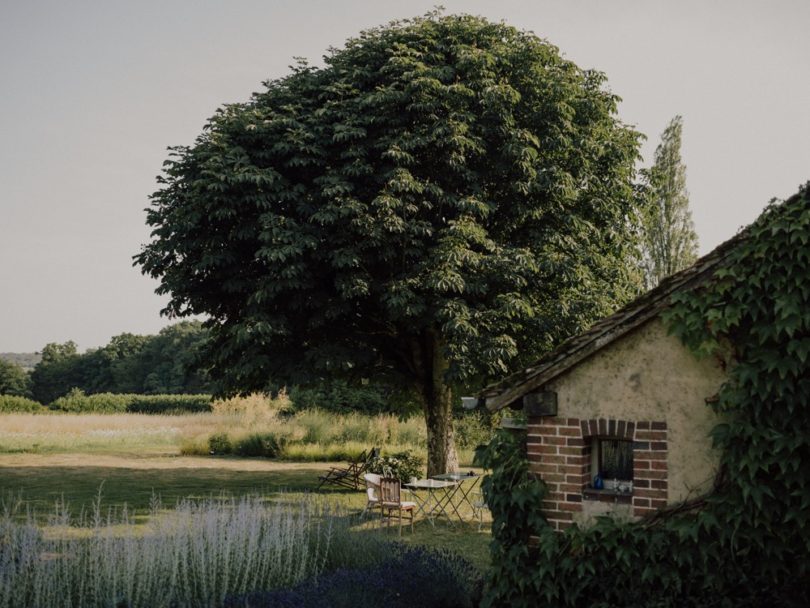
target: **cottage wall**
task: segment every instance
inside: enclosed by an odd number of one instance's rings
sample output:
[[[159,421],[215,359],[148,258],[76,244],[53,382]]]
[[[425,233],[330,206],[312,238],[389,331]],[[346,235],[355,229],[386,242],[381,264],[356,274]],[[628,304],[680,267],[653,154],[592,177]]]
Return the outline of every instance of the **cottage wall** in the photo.
[[[574,522],[587,523],[594,515],[609,514],[628,517],[641,516],[665,505],[679,502],[699,495],[711,488],[720,454],[711,447],[710,431],[720,421],[705,401],[717,392],[725,378],[724,368],[713,358],[699,360],[675,337],[668,335],[663,322],[656,318],[618,339],[543,387],[557,393],[558,415],[554,418],[529,418],[528,449],[531,466],[549,485],[549,498],[544,507],[551,520],[561,529]],[[589,491],[594,469],[593,441],[600,437],[634,441],[633,491],[622,495]]]

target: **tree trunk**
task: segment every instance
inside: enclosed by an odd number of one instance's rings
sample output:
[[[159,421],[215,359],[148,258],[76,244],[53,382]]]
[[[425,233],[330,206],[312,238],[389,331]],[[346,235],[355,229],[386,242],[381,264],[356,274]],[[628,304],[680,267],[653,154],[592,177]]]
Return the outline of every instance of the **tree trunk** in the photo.
[[[453,400],[452,390],[445,380],[449,364],[442,351],[441,341],[430,331],[423,339],[422,366],[424,377],[421,387],[422,404],[426,422],[428,450],[427,472],[428,476],[458,471],[458,459],[455,446],[452,412]]]
[[[427,431],[428,454],[427,471],[428,477],[438,474],[450,472],[458,472],[459,466],[455,445],[452,412],[452,391],[442,382],[440,390],[435,392],[430,400],[425,399],[424,409]]]

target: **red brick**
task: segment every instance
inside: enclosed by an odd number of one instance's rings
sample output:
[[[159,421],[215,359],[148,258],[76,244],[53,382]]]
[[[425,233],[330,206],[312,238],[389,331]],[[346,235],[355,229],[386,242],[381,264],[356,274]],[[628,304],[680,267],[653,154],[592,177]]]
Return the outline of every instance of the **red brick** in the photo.
[[[667,428],[667,423],[665,422],[652,422],[650,428],[653,430],[666,430]]]
[[[657,479],[659,480],[668,478],[668,474],[667,471],[657,470],[641,470],[643,471],[634,472],[634,478],[643,479]]]
[[[581,437],[581,432],[578,427],[560,427],[557,434],[569,437]]]
[[[589,422],[590,434],[591,436],[595,436],[599,434],[598,427],[598,421],[595,419],[591,419]]]
[[[562,531],[576,524],[570,521],[558,521],[557,523],[556,521],[556,526],[557,530]]]
[[[542,455],[540,462],[547,464],[566,464],[566,457],[564,456],[552,455]]]
[[[634,497],[651,498],[655,498],[657,499],[661,497],[661,490],[639,489],[636,490],[635,487],[633,493]]]
[[[652,442],[650,445],[651,450],[656,451],[663,451],[667,450],[667,444],[668,443],[659,441],[660,442]]]
[[[633,506],[638,507],[649,507],[650,505],[650,500],[646,498],[636,497],[634,495],[633,502]]]
[[[641,469],[647,469],[651,468],[650,465],[650,461],[640,460],[634,455],[634,471]]]
[[[667,465],[666,460],[661,460],[663,461],[653,461],[650,463],[652,469],[661,470],[665,470],[667,469]]]
[[[573,513],[569,511],[546,511],[545,514],[548,520],[556,520],[571,521],[573,518]]]
[[[635,507],[634,506],[633,511],[634,516],[639,517],[643,517],[653,513],[657,510],[651,508]]]
[[[578,456],[576,457],[582,456],[582,449],[573,447],[559,447],[559,453],[564,455],[571,456]],[[570,463],[570,458],[569,461]]]
[[[634,450],[634,459],[638,458],[642,460],[657,460],[666,459],[666,451],[638,451]]]
[[[636,488],[649,488],[650,486],[650,481],[646,479],[638,479],[634,474],[633,487]]]
[[[558,508],[560,511],[573,512],[578,512],[582,511],[582,506],[580,503],[561,502],[558,504]]]
[[[545,500],[541,502],[541,508],[545,511],[552,511],[552,512],[557,510],[557,502],[551,501],[545,501]]]
[[[651,500],[651,505],[655,508],[663,508],[667,506],[667,500],[665,499],[655,499]]]
[[[607,420],[601,417],[598,421],[598,426],[599,432],[598,434],[603,436],[607,435]]]
[[[576,438],[570,437],[566,439],[566,444],[570,447],[577,447],[584,448],[587,446],[587,442],[580,438]]]
[[[666,490],[668,487],[668,482],[666,479],[662,480],[658,479],[660,480],[653,480],[650,482],[650,486],[655,489],[662,489]]]
[[[569,492],[579,493],[582,489],[581,485],[577,484],[569,484],[560,484],[558,489],[562,492],[571,493]]]
[[[578,503],[582,502],[582,494],[567,494],[566,497],[566,502],[571,502]]]
[[[667,435],[666,431],[637,431],[635,439],[638,440],[667,440]]]
[[[579,427],[580,425],[580,419],[576,418],[567,418],[567,425],[570,426]]]
[[[586,477],[581,474],[574,474],[572,475],[566,475],[565,479],[565,483],[570,484],[582,484],[584,480],[589,479],[589,475]]]
[[[554,464],[547,464],[536,462],[530,459],[529,467],[531,471],[537,473],[541,474],[546,473],[550,473],[554,474],[559,472],[558,465]]]
[[[559,446],[563,446],[567,445],[567,441],[565,437],[552,436],[548,436],[543,438],[543,443],[545,444]]]
[[[527,447],[527,454],[557,454],[559,449],[555,446],[547,445],[539,445],[533,444]]]
[[[640,422],[636,422],[636,428],[638,431],[645,430],[649,430],[650,428],[650,422],[644,421]]]

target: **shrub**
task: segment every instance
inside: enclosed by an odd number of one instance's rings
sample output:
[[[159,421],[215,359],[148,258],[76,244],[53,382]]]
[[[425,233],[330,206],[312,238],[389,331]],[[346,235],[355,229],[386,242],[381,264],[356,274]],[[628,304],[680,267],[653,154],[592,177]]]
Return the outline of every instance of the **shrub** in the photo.
[[[388,608],[410,608],[415,605],[424,608],[469,608],[477,605],[482,585],[480,575],[474,567],[456,554],[445,550],[441,551],[430,550],[423,547],[410,547],[398,544],[390,544],[386,555],[382,561],[364,568],[340,568],[290,589],[260,592],[226,598],[226,608],[295,608],[306,607],[355,608],[359,606],[384,606]]]
[[[284,439],[271,433],[255,433],[236,441],[233,451],[240,456],[277,458],[281,455],[284,443]]]
[[[210,436],[208,442],[210,454],[215,455],[222,455],[231,454],[233,447],[227,433],[217,433]]]
[[[11,395],[0,395],[0,412],[40,412],[44,411],[44,406],[33,400],[23,397]]]
[[[413,477],[420,477],[422,473],[423,460],[409,451],[405,451],[386,456],[379,456],[371,461],[369,468],[370,472],[379,474],[385,477],[392,477],[407,482]]]
[[[466,412],[456,417],[454,421],[454,426],[456,442],[457,447],[461,449],[474,449],[481,445],[488,444],[493,437],[494,431],[492,416],[478,411]]]

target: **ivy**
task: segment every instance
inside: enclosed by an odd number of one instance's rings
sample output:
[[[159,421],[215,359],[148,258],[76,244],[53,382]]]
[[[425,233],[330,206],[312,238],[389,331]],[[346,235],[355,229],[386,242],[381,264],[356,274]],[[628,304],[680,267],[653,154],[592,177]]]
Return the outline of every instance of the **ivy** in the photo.
[[[543,482],[532,478],[518,443],[501,434],[479,455],[494,471],[483,485],[493,516],[493,568],[483,606],[805,606],[810,605],[810,385],[810,183],[783,204],[772,203],[755,223],[746,229],[710,281],[693,290],[677,293],[664,317],[671,330],[698,356],[723,357],[728,369],[727,380],[709,405],[725,418],[710,434],[722,454],[714,490],[698,500],[670,507],[644,519],[627,523],[603,517],[586,530],[575,526],[557,535],[541,514]]]

